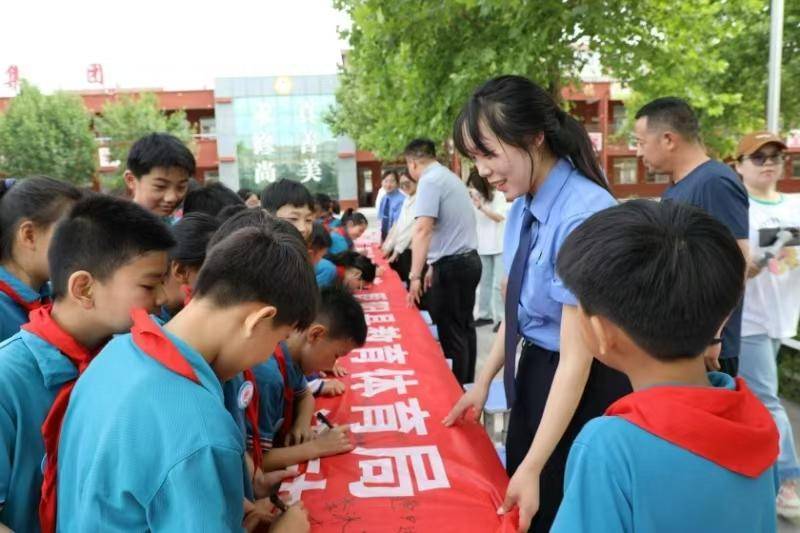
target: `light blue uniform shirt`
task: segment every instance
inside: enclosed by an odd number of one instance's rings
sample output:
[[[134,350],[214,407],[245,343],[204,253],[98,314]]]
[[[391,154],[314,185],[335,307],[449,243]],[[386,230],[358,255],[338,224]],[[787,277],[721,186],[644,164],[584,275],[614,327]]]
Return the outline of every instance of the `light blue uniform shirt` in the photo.
[[[337,274],[336,266],[330,261],[324,258],[315,265],[315,275],[318,287],[323,288],[331,285],[335,282]]]
[[[595,533],[718,532],[773,532],[777,529],[775,506],[777,480],[775,467],[767,468],[757,479],[738,474],[663,439],[617,416],[603,416],[589,421],[577,436],[570,450],[566,468],[564,497],[552,528],[551,533],[591,532]],[[734,390],[734,379],[722,373],[710,373],[709,377],[716,388]]]
[[[19,331],[21,326],[28,322],[28,312],[20,306],[4,293],[0,292],[0,341],[7,339]],[[39,293],[14,276],[1,266],[0,268],[0,280],[9,285],[26,302],[33,302],[49,296],[49,284],[45,284]]]
[[[328,255],[335,255],[340,253],[345,252],[351,249],[353,244],[349,239],[340,234],[338,230],[335,230],[330,233],[332,243],[328,251]]]
[[[133,342],[130,334],[117,336],[108,344],[79,379],[73,391],[62,429],[59,451],[58,480],[58,531],[63,532],[171,531],[242,531],[244,480],[244,439],[232,417],[225,408],[222,387],[217,377],[202,356],[184,342],[167,333],[197,374],[200,385],[173,372],[141,351]]]
[[[0,345],[0,507],[0,522],[19,532],[35,532],[40,531],[38,513],[42,480],[42,467],[45,451],[40,429],[49,412],[56,395],[64,383],[77,377],[77,370],[70,360],[52,345],[35,334],[22,330]]]
[[[260,395],[259,434],[262,444],[267,450],[273,446],[273,442],[283,424],[284,396],[284,383],[276,358],[272,357],[266,362],[258,365],[252,369],[256,379]],[[281,343],[286,358],[287,374],[290,387],[295,397],[302,395],[308,388],[308,382],[300,369],[294,362],[285,343]]]
[[[519,334],[546,350],[560,351],[560,327],[563,304],[577,305],[577,299],[564,287],[555,270],[558,252],[567,236],[587,218],[596,212],[615,205],[616,201],[610,193],[584,176],[565,159],[559,159],[540,188],[532,199],[526,195],[515,200],[508,214],[505,232],[503,258],[507,275],[510,271],[520,238],[520,230],[525,209],[529,209],[535,217],[532,230],[538,233],[531,239],[531,250],[522,284],[518,312]]]

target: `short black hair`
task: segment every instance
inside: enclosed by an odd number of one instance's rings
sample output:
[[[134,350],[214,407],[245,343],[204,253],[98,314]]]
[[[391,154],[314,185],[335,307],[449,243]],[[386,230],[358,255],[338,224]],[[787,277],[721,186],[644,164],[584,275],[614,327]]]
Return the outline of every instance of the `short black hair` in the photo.
[[[315,222],[313,225],[309,245],[312,250],[318,250],[329,249],[332,245],[332,239],[329,233],[325,228],[323,224],[319,222]]]
[[[226,206],[220,210],[216,218],[221,222],[225,221],[234,215],[249,208],[244,204],[232,204]]]
[[[648,128],[657,127],[667,128],[674,131],[686,139],[692,141],[699,140],[699,123],[695,113],[687,101],[677,97],[661,97],[646,104],[638,110],[635,116],[637,120],[643,117],[647,118]]]
[[[151,172],[153,168],[161,167],[166,169],[173,168],[183,169],[191,177],[196,171],[196,162],[192,153],[180,139],[168,133],[152,133],[137,140],[130,149],[127,161],[127,168],[138,179]]]
[[[359,225],[368,226],[368,220],[365,215],[357,211],[352,208],[348,208],[342,216],[341,219],[341,225],[344,226],[349,222],[357,226]]]
[[[666,361],[699,356],[705,351],[726,319],[742,298],[745,278],[745,261],[736,240],[727,227],[699,208],[669,201],[632,200],[592,215],[566,238],[557,258],[557,270],[565,285],[574,293],[587,314],[605,317],[624,331],[639,346],[654,358]]]
[[[170,251],[169,256],[170,260],[190,267],[199,268],[204,261],[209,241],[220,225],[219,219],[205,213],[197,212],[186,215],[170,228],[177,243]]]
[[[61,220],[55,230],[48,252],[53,295],[57,299],[66,295],[68,280],[71,274],[83,269],[100,281],[108,280],[118,269],[144,253],[155,251],[167,251],[175,245],[175,240],[168,226],[146,209],[130,201],[105,195],[93,194],[76,203],[65,218]]]
[[[244,203],[238,195],[232,190],[220,182],[207,184],[199,189],[187,193],[184,202],[184,213],[201,212],[206,213],[212,216],[217,216],[223,208],[232,205],[244,205]]]
[[[250,189],[246,188],[240,188],[237,192],[237,194],[241,199],[243,202],[247,200],[251,195],[255,195],[258,199],[259,198],[258,194],[254,191]]]
[[[301,244],[305,243],[301,233],[290,223],[284,220],[278,218],[268,213],[263,209],[245,209],[233,215],[222,223],[216,232],[211,238],[208,244],[209,248],[214,246],[223,239],[240,229],[248,227],[256,227],[265,228],[271,231],[280,232],[297,239]]]
[[[272,214],[275,214],[282,206],[286,205],[297,206],[307,206],[313,213],[314,209],[314,199],[308,189],[302,184],[296,181],[285,178],[268,185],[261,194],[261,201],[262,207]]]
[[[329,211],[332,207],[333,202],[330,196],[324,193],[318,193],[314,195],[315,204],[324,211]]]
[[[399,174],[396,170],[392,169],[388,169],[383,172],[382,177],[382,181],[386,179],[386,178],[390,176],[394,176],[395,182],[399,184]]]
[[[336,283],[320,290],[320,302],[316,321],[327,326],[330,338],[351,340],[359,347],[365,345],[367,334],[367,326],[362,306],[348,289],[340,283]]]
[[[46,228],[58,220],[83,194],[79,189],[68,183],[44,176],[34,176],[25,179],[15,180],[3,180],[4,187],[0,190],[0,260],[6,260],[11,258],[15,239],[19,225],[27,219],[40,228]]]
[[[434,142],[429,139],[419,138],[411,141],[408,144],[405,148],[403,154],[406,157],[414,159],[435,159],[436,155],[436,150]]]
[[[361,279],[369,284],[374,281],[376,274],[376,266],[370,259],[363,255],[352,250],[348,250],[329,257],[329,260],[338,266],[349,268],[354,268],[361,271]]]
[[[302,242],[288,234],[263,227],[247,227],[235,231],[211,247],[199,273],[194,292],[197,298],[209,298],[216,306],[227,307],[247,302],[259,302],[277,307],[276,323],[282,325],[292,325],[299,329],[307,329],[317,316],[318,292],[314,271],[309,261],[307,251]]]

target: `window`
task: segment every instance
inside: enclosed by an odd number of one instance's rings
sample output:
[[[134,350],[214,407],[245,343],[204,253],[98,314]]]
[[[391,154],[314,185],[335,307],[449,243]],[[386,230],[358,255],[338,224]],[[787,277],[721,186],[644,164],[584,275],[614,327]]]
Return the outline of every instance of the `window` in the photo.
[[[790,168],[791,172],[791,178],[800,180],[800,154],[795,154],[789,156],[791,160],[791,164]]]
[[[671,181],[671,174],[664,174],[649,172],[647,172],[645,176],[645,182],[653,184],[665,184]]]
[[[216,134],[215,119],[214,117],[201,117],[199,121],[200,131],[200,135],[204,137],[207,136],[213,136]]]
[[[621,130],[626,118],[626,112],[624,104],[620,103],[614,103],[612,106],[612,117],[611,132],[616,133]]]
[[[204,174],[204,183],[209,183],[218,182],[219,180],[219,176],[218,171],[214,170],[215,171],[205,171]]]
[[[613,177],[613,183],[619,185],[632,185],[637,183],[638,162],[636,157],[619,157],[613,159],[612,173]]]

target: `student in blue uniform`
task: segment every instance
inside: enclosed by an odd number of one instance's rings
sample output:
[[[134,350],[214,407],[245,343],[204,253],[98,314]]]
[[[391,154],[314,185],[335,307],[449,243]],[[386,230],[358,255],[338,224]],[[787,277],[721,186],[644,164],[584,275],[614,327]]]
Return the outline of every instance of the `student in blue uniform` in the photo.
[[[556,255],[566,237],[594,212],[615,204],[584,126],[557,106],[548,92],[521,76],[502,76],[485,82],[469,99],[454,126],[454,141],[461,153],[472,158],[480,175],[514,202],[507,216],[503,251],[507,278],[505,319],[475,386],[464,395],[444,420],[450,426],[472,406],[477,415],[481,414],[493,376],[503,367],[507,402],[511,410],[507,439],[507,470],[511,478],[501,512],[519,507],[521,530],[548,532],[561,499],[565,464],[571,443],[586,421],[602,414],[608,406],[631,389],[627,377],[594,360],[592,351],[577,336],[577,300],[563,285],[555,270]],[[523,347],[515,376],[515,357],[520,339]]]
[[[197,280],[192,300],[162,329],[144,310],[134,311],[131,334],[114,337],[76,384],[64,422],[59,450],[58,488],[59,502],[58,529],[63,532],[104,530],[203,531],[241,531],[244,518],[244,438],[224,406],[221,383],[270,357],[270,349],[297,328],[307,328],[313,320],[318,293],[306,249],[293,238],[260,228],[245,228],[232,233],[210,249]],[[278,520],[307,522],[304,513],[296,507]]]
[[[151,133],[137,140],[129,152],[126,169],[123,176],[126,186],[133,201],[170,223],[175,221],[175,215],[182,203],[190,186],[190,180],[195,173],[196,163],[193,154],[177,137],[166,133]]]
[[[80,191],[67,183],[44,177],[32,177],[21,180],[16,180],[12,186],[0,188],[0,341],[7,339],[19,331],[20,326],[28,321],[28,313],[49,300],[49,288],[47,284],[50,277],[47,256],[48,247],[54,224],[81,196]]]
[[[166,295],[166,302],[162,306],[158,316],[162,322],[167,322],[182,308],[191,296],[192,290],[205,257],[209,241],[220,225],[219,221],[214,217],[205,213],[195,212],[186,215],[171,228],[177,244],[169,251],[169,264],[164,283],[164,288]]]
[[[168,228],[154,215],[129,201],[105,196],[94,196],[79,201],[56,227],[50,246],[49,257],[54,303],[35,309],[21,331],[0,346],[0,515],[0,523],[16,531],[40,531],[39,509],[40,497],[54,504],[54,484],[55,464],[45,460],[46,444],[42,437],[43,426],[46,435],[57,436],[62,414],[75,380],[102,346],[112,335],[127,332],[131,325],[130,312],[133,308],[153,309],[164,301],[161,280],[166,267],[167,251],[174,243]],[[47,516],[43,530],[51,531],[55,525],[51,511]],[[58,440],[51,440],[47,448],[48,458],[52,457]],[[47,485],[42,496],[43,468]]]
[[[373,262],[365,256],[357,252],[351,250],[333,256],[329,256],[329,260],[336,266],[336,278],[338,282],[342,283],[352,291],[363,289],[365,285],[373,282],[378,273],[377,268]]]
[[[579,333],[601,361],[628,375],[635,391],[612,404],[605,415],[588,422],[574,441],[568,461],[564,496],[552,532],[759,531],[777,531],[775,503],[777,483],[775,464],[778,454],[778,431],[769,413],[743,381],[719,372],[707,373],[703,355],[744,293],[745,261],[735,239],[726,226],[698,208],[681,204],[635,200],[594,215],[567,238],[558,256],[558,275],[579,300]]]
[[[321,290],[319,310],[313,323],[304,331],[294,333],[277,348],[273,358],[253,369],[258,387],[260,408],[259,435],[265,453],[263,467],[266,472],[325,456],[348,452],[353,448],[349,438],[347,426],[339,426],[313,439],[310,438],[310,424],[314,409],[313,391],[326,394],[325,387],[329,388],[329,393],[343,392],[342,383],[322,380],[311,390],[304,375],[332,369],[337,360],[366,343],[367,327],[362,307],[349,291],[339,284]]]
[[[368,228],[368,222],[365,216],[349,207],[342,216],[340,226],[330,231],[332,242],[329,252],[330,255],[335,255],[349,250],[353,250],[354,245],[354,241],[361,237]]]
[[[311,259],[314,266],[317,283],[320,288],[328,286],[335,282],[336,278],[336,266],[329,260],[325,258],[331,246],[332,242],[331,236],[321,222],[315,222],[312,231],[309,247]]]
[[[306,241],[310,240],[314,218],[314,200],[311,194],[305,186],[298,182],[290,179],[282,179],[267,186],[261,194],[261,205],[271,215],[289,222],[298,230]]]

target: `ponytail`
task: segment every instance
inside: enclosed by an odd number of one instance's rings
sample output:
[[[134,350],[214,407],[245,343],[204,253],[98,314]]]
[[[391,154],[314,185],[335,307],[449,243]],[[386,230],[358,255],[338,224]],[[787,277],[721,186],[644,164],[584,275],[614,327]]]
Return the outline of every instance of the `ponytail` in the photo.
[[[590,138],[584,127],[575,119],[559,108],[549,93],[528,79],[520,76],[506,75],[490,80],[477,89],[464,106],[454,125],[453,137],[455,146],[461,154],[468,157],[475,153],[493,155],[483,140],[482,127],[488,130],[504,143],[530,152],[532,138],[542,133],[549,148],[555,156],[569,159],[578,171],[588,179],[608,191],[609,185],[597,161]]]
[[[341,221],[342,226],[345,226],[347,222],[351,222],[352,224],[357,226],[362,225],[367,226],[368,224],[367,218],[360,212],[356,211],[352,208],[348,208],[342,216]]]
[[[16,231],[21,223],[28,220],[34,223],[37,227],[46,228],[58,220],[74,202],[78,201],[82,196],[81,190],[68,183],[43,176],[36,176],[17,181],[3,180],[0,189],[0,262],[9,259],[12,253]]]

